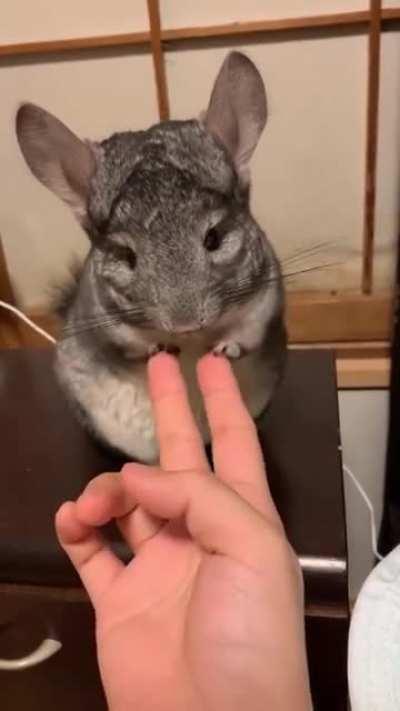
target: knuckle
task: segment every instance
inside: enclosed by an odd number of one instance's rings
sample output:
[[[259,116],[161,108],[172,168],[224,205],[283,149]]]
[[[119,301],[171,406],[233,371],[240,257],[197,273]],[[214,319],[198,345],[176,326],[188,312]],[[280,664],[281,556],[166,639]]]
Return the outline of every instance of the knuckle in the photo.
[[[162,445],[167,449],[172,447],[174,448],[178,446],[181,447],[189,447],[193,448],[198,446],[198,439],[194,434],[190,433],[183,433],[179,431],[172,429],[167,429],[162,433],[161,437],[162,441]]]

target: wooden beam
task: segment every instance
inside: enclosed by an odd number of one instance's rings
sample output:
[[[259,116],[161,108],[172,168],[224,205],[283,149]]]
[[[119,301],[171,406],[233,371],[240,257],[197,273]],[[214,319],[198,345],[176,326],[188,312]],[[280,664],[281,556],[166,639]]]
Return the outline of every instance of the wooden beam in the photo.
[[[27,316],[40,327],[56,338],[59,336],[61,328],[61,322],[54,314],[39,312],[31,312],[27,311]],[[45,348],[46,349],[55,347],[48,341],[42,336],[36,332],[25,323],[19,320],[19,330],[21,338],[21,345],[24,347]]]
[[[21,337],[17,321],[13,315],[8,311],[0,306],[0,348],[15,348],[21,346]],[[0,236],[0,299],[12,305],[15,305],[15,298],[8,270],[5,254]]]
[[[367,27],[370,19],[370,12],[368,10],[310,16],[296,17],[280,19],[228,23],[216,25],[163,29],[161,33],[161,42],[167,42],[177,40],[205,39],[210,38],[247,35],[263,33],[288,32],[295,30],[316,30],[320,28],[334,29],[340,27],[354,28],[356,30],[361,26]],[[136,46],[151,46],[151,35],[149,31],[139,31],[137,32],[39,41],[11,43],[0,45],[0,57],[6,57],[41,54],[49,54],[75,51],[79,51]],[[391,25],[400,19],[400,8],[383,8],[381,16],[385,29],[389,29]]]
[[[316,30],[320,28],[335,29],[344,27],[357,30],[364,25],[367,30],[371,16],[370,9],[362,11],[351,11],[347,12],[288,18],[227,23],[218,25],[195,26],[165,29],[161,32],[162,41],[187,40],[247,35],[263,33],[288,32],[295,30]],[[382,18],[385,22],[385,27],[400,19],[400,8],[384,8],[382,12]]]
[[[23,345],[19,329],[17,324],[13,323],[10,317],[1,313],[0,316],[0,348],[11,349],[19,348]],[[0,309],[1,312],[1,306]]]
[[[373,286],[373,266],[376,198],[377,143],[378,139],[379,86],[380,66],[381,11],[381,0],[370,0],[370,18],[368,52],[368,85],[367,108],[367,134],[364,209],[363,261],[362,266],[362,290],[364,294],[371,294]]]
[[[386,342],[355,342],[351,343],[337,342],[325,342],[312,344],[290,344],[289,348],[300,350],[327,349],[335,351],[337,383],[339,389],[369,389],[373,388],[388,389],[390,382],[391,361],[390,354],[390,344]]]
[[[340,341],[390,341],[392,322],[393,296],[387,292],[377,293],[370,296],[352,292],[334,295],[321,292],[288,292],[287,297],[287,322],[290,341],[296,343],[308,343]]]
[[[237,22],[215,25],[185,27],[164,30],[162,34],[163,41],[184,40],[246,35],[264,33],[286,32],[294,30],[327,28],[348,27],[363,25],[367,25],[369,21],[369,10],[349,12],[277,19]]]
[[[396,21],[400,20],[400,9],[399,7],[395,7],[393,8],[382,8],[381,13],[381,17],[386,26],[390,26],[390,21]]]
[[[41,55],[84,50],[93,50],[105,48],[112,48],[117,49],[121,47],[125,47],[145,45],[150,45],[150,31],[111,35],[71,38],[52,40],[8,44],[0,45],[0,57],[8,57],[39,54]]]
[[[390,358],[347,359],[339,358],[336,361],[337,383],[339,389],[369,389],[373,388],[386,389],[390,386]]]
[[[348,360],[351,359],[355,360],[362,359],[390,359],[391,351],[390,341],[323,341],[325,342],[305,343],[289,343],[289,349],[316,350],[334,350],[337,358]]]
[[[226,37],[236,37],[263,33],[290,32],[294,30],[317,30],[321,28],[333,29],[343,27],[352,28],[356,31],[361,27],[367,28],[370,18],[369,10],[278,19],[228,23],[216,25],[162,29],[160,35],[162,43],[179,40],[188,41],[195,39]],[[65,52],[127,47],[146,46],[151,47],[151,34],[148,30],[129,33],[69,38],[31,42],[8,43],[0,46],[0,57],[6,57],[41,54],[41,55]],[[381,14],[386,28],[400,19],[400,8],[384,8]]]
[[[169,105],[167,84],[165,68],[165,60],[161,40],[161,30],[159,4],[159,0],[147,0],[150,29],[152,53],[156,84],[159,113],[160,120],[167,120],[169,117]]]
[[[11,304],[11,305],[15,305],[15,301],[14,292],[12,287],[8,269],[4,250],[1,237],[0,238],[0,299],[5,301]]]

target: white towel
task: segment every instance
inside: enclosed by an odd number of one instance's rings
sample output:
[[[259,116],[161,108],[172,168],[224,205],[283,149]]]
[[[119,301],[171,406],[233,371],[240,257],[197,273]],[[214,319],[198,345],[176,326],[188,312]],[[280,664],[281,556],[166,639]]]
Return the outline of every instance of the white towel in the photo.
[[[348,663],[348,671],[351,706],[352,711],[400,711],[400,545],[374,568],[365,582],[358,597],[352,617],[350,628]]]

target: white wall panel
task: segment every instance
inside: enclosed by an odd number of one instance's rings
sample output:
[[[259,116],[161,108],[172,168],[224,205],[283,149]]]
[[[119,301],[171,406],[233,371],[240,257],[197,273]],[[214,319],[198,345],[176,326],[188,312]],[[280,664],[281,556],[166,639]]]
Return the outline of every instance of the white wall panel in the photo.
[[[148,29],[147,5],[145,0],[83,0],[69,0],[63,3],[56,0],[1,0],[0,21],[0,43],[8,43],[34,41],[105,34],[123,33]]]
[[[182,2],[182,0],[160,0],[163,25],[167,27],[177,27],[199,25],[207,25],[270,19],[280,19],[290,17],[315,16],[316,15],[367,9],[368,4],[367,0],[333,0],[329,2],[306,0],[238,0],[203,0],[199,2]]]

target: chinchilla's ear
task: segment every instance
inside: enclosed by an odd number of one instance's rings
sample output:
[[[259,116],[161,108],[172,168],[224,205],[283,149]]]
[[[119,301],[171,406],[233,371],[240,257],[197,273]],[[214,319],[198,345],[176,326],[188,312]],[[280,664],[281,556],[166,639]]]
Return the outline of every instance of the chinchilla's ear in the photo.
[[[89,145],[78,138],[59,120],[43,109],[35,105],[27,103],[22,105],[17,112],[16,121],[16,133],[21,150],[28,165],[35,176],[47,187],[70,206],[79,221],[85,227],[87,220],[87,203],[91,178],[95,170],[95,157]]]
[[[249,180],[248,165],[265,125],[267,116],[267,104],[264,83],[258,70],[249,58],[242,53],[234,51],[227,56],[221,68],[214,85],[207,111],[202,115],[202,120],[210,132],[217,136],[227,149],[232,157],[242,183],[246,184]]]

